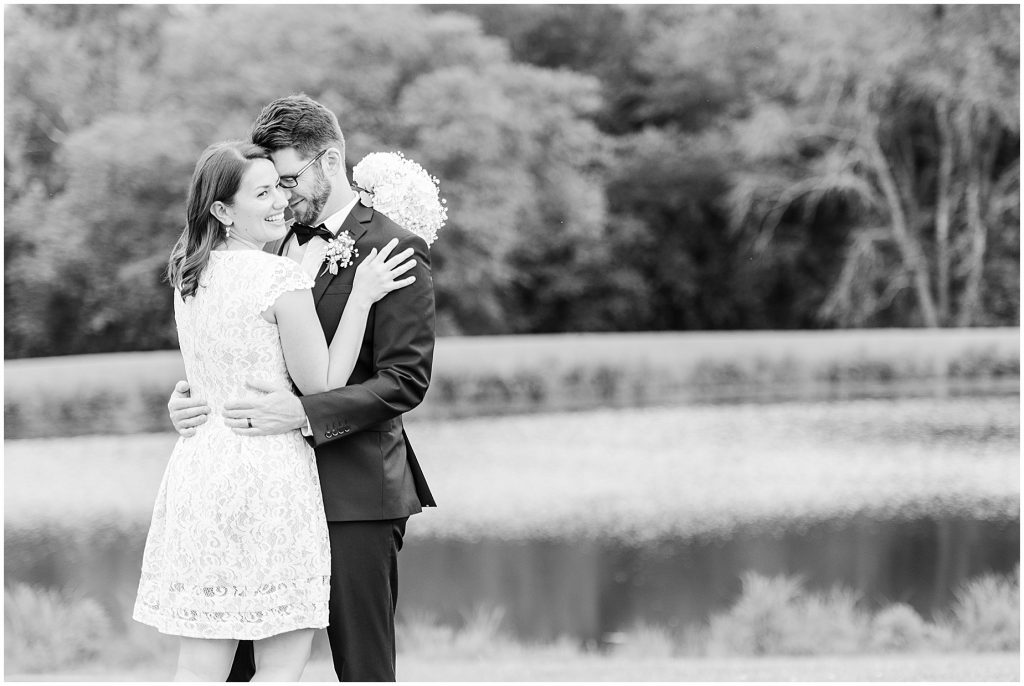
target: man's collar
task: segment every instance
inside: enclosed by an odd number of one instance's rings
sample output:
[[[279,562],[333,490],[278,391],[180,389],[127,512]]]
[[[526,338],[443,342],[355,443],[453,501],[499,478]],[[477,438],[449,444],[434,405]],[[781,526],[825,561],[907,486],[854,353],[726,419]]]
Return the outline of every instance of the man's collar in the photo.
[[[347,205],[328,217],[322,222],[326,229],[336,236],[341,228],[346,218],[358,201],[358,195],[355,195]]]

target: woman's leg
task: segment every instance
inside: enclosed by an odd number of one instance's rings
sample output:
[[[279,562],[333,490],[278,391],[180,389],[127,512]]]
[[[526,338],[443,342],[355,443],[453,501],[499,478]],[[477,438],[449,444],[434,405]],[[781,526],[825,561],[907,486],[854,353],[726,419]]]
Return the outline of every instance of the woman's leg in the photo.
[[[230,670],[237,646],[237,639],[205,639],[181,637],[178,662],[173,681],[225,681]]]
[[[298,629],[254,642],[256,671],[252,681],[285,681],[290,682],[299,681],[309,657],[314,633],[314,629]]]

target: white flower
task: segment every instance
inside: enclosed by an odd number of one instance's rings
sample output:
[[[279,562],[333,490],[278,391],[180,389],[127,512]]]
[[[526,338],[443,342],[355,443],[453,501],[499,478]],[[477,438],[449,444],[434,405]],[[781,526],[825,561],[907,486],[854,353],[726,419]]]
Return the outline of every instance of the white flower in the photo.
[[[439,180],[428,173],[423,167],[400,152],[375,152],[367,155],[353,169],[353,183],[360,188],[361,203],[382,212],[395,222],[424,239],[429,247],[436,239],[438,230],[443,227],[447,219],[446,200],[439,197]]]
[[[344,231],[339,233],[336,237],[328,241],[324,259],[328,263],[325,272],[328,271],[333,275],[337,274],[340,268],[344,268],[350,265],[354,259],[358,257],[358,251],[355,247],[355,241],[352,235],[348,231]]]

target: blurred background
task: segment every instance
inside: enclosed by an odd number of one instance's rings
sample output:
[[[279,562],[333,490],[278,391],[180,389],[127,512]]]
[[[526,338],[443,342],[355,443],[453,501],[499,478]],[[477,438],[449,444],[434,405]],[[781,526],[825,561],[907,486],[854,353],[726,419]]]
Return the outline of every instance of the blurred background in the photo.
[[[399,613],[400,679],[684,680],[825,678],[1002,680],[1019,678],[1020,8],[1014,5],[803,6],[655,5],[4,5],[5,674],[10,678],[166,679],[174,662],[174,641],[129,619],[152,505],[173,442],[165,402],[183,372],[164,267],[183,223],[186,186],[198,155],[212,141],[243,137],[264,103],[302,91],[336,112],[346,137],[349,169],[370,151],[400,150],[438,177],[450,220],[431,249],[439,334],[431,392],[405,422],[440,506],[411,519],[403,557]],[[322,634],[306,676],[332,679]]]

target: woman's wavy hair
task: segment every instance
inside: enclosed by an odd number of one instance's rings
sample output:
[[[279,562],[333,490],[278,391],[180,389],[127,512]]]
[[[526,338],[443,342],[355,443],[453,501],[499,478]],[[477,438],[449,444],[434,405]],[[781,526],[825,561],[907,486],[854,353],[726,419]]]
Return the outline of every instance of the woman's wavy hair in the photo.
[[[167,271],[167,279],[173,287],[179,290],[183,299],[195,294],[200,276],[208,262],[212,249],[227,238],[225,227],[212,215],[211,208],[218,201],[230,205],[239,189],[243,175],[255,159],[270,159],[268,151],[260,146],[245,141],[227,141],[209,146],[201,155],[193,173],[186,202],[186,224],[170,256]]]

